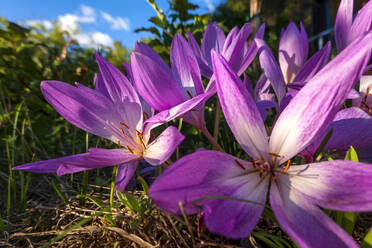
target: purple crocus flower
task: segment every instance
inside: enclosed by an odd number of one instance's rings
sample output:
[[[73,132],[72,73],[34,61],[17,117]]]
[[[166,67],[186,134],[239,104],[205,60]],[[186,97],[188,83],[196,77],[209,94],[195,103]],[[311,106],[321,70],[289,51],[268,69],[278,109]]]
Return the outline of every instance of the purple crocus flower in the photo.
[[[42,81],[41,89],[47,101],[69,122],[85,131],[110,140],[119,145],[117,149],[90,148],[88,153],[81,154],[21,165],[13,168],[15,170],[21,170],[39,173],[49,173],[56,172],[59,176],[80,171],[108,166],[119,165],[115,188],[123,191],[137,168],[138,161],[143,159],[152,165],[159,165],[168,159],[179,144],[183,141],[184,137],[175,127],[170,126],[158,137],[150,142],[150,132],[152,127],[148,125],[144,126],[144,118],[148,118],[151,113],[144,112],[138,96],[128,79],[115,67],[96,54],[96,58],[100,71],[96,76],[95,81],[96,89],[94,90],[77,83],[75,87],[63,82],[53,81]]]
[[[303,85],[313,77],[328,61],[331,51],[330,41],[307,61],[308,47],[308,41],[306,33],[301,23],[301,31],[299,31],[294,23],[290,23],[285,31],[284,29],[281,35],[279,47],[279,66],[275,59],[275,58],[270,49],[263,40],[255,39],[256,43],[259,48],[259,57],[261,66],[266,77],[272,86],[277,97],[277,100],[282,109],[285,107]],[[291,88],[287,94],[286,87]],[[262,85],[268,85],[264,81]]]
[[[146,125],[157,126],[176,118],[182,116],[185,121],[199,129],[206,135],[210,137],[204,119],[204,102],[216,92],[213,90],[206,92],[202,83],[199,67],[194,54],[187,42],[181,35],[177,34],[172,41],[170,58],[171,64],[171,69],[154,50],[144,43],[137,43],[134,51],[131,55],[131,72],[136,89],[146,102],[159,113],[146,121]]]
[[[213,232],[233,238],[246,237],[256,225],[261,215],[268,196],[272,210],[281,226],[301,247],[324,247],[325,243],[337,247],[358,247],[355,241],[339,226],[318,207],[343,211],[372,211],[372,180],[372,165],[349,161],[336,161],[291,166],[290,160],[313,140],[318,133],[324,132],[343,103],[351,87],[360,76],[370,57],[372,46],[372,33],[354,42],[313,77],[298,93],[283,111],[276,122],[269,139],[261,117],[250,95],[238,77],[221,56],[213,53],[213,62],[217,85],[217,91],[225,117],[234,135],[241,146],[250,156],[251,160],[245,161],[224,153],[213,151],[200,151],[184,157],[169,167],[150,187],[149,194],[156,204],[170,212],[180,215],[179,202],[183,203],[185,211],[190,214],[202,211],[194,204],[188,204],[196,201],[203,209],[206,226]]]
[[[236,27],[233,28],[226,37],[223,30],[219,27],[217,23],[213,22],[207,25],[207,27],[204,33],[201,46],[201,50],[191,32],[188,31],[188,41],[197,59],[202,75],[208,78],[211,78],[213,73],[212,67],[211,52],[213,50],[222,55],[229,63],[232,68],[240,75],[244,72],[256,56],[257,50],[257,45],[253,42],[248,48],[247,40],[251,32],[252,27],[251,23],[246,23],[240,30]],[[265,25],[262,25],[256,33],[255,38],[262,39],[264,35]]]
[[[360,10],[358,12],[354,18],[353,15],[353,0],[342,0],[339,6],[336,18],[334,32],[337,50],[339,52],[357,38],[361,36],[366,32],[372,30],[372,1],[368,1],[364,7]]]

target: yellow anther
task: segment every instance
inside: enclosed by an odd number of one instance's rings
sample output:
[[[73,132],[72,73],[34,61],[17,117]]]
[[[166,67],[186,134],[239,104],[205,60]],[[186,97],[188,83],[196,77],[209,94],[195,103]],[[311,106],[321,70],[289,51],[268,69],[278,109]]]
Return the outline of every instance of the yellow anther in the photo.
[[[292,161],[288,160],[286,165],[283,171],[283,172],[287,172],[290,167],[291,163],[291,162]]]
[[[251,159],[252,165],[254,168],[257,168],[257,166],[255,161],[252,157]]]
[[[129,126],[122,122],[119,123],[129,130]]]
[[[237,160],[235,159],[236,164],[241,168],[244,170],[245,170],[245,168],[243,164]]]
[[[133,151],[127,144],[126,148],[133,154],[135,153]]]
[[[121,147],[121,143],[119,139],[118,142],[118,146]]]
[[[280,155],[275,153],[269,152],[268,154],[275,157],[282,157]]]

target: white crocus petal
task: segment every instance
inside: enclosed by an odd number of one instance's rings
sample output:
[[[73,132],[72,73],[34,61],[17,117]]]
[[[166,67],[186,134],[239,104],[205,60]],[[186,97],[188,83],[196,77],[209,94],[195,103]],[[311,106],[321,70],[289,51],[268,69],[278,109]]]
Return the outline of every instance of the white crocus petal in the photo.
[[[180,143],[184,140],[184,136],[174,127],[170,126],[159,136],[150,144],[148,146],[146,150],[143,155],[145,160],[152,165],[159,165],[165,162],[169,158]]]

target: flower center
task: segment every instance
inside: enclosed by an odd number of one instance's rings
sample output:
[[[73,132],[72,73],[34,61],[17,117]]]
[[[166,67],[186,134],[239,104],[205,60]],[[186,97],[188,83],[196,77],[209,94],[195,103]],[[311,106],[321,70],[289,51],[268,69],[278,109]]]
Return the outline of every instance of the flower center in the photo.
[[[278,160],[281,156],[281,155],[269,152],[268,154],[272,156],[272,160],[273,161],[269,162],[263,159],[259,159],[255,160],[252,157],[251,162],[251,164],[255,170],[259,172],[259,174],[260,178],[264,178],[268,175],[272,176],[272,177],[275,182],[276,178],[276,174],[279,173],[287,173],[287,172],[291,165],[291,160],[288,160],[286,164],[282,166],[278,165]],[[243,164],[237,160],[235,160],[236,164],[240,167],[245,170],[245,168]]]
[[[125,142],[125,144],[121,144],[120,140],[118,140],[118,146],[123,148],[127,150],[127,152],[140,156],[144,153],[146,149],[146,145],[141,132],[137,130],[133,131],[129,128],[129,126],[122,122],[120,122],[121,128],[120,126],[120,131],[122,135],[122,137]]]

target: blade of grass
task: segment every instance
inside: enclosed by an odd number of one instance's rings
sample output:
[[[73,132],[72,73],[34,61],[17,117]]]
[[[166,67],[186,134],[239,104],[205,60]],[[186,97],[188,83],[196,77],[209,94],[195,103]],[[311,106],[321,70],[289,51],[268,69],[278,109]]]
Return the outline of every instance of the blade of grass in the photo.
[[[64,193],[60,190],[59,186],[53,181],[55,180],[52,180],[51,183],[53,187],[57,193],[65,203],[67,206],[69,203],[69,202],[67,198]]]
[[[117,177],[118,166],[114,166],[112,176],[111,182],[110,195],[110,212],[113,205],[114,199],[115,185],[116,175]]]

